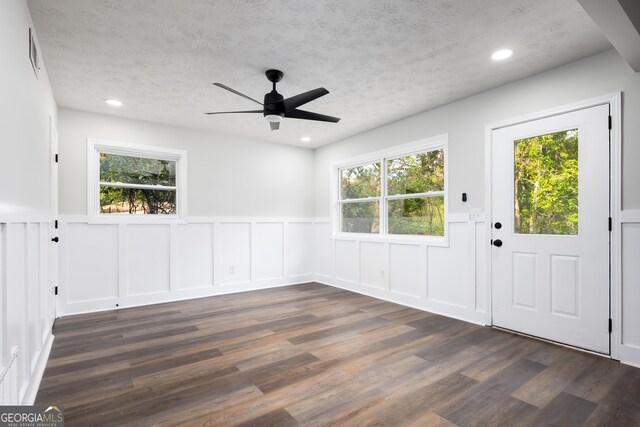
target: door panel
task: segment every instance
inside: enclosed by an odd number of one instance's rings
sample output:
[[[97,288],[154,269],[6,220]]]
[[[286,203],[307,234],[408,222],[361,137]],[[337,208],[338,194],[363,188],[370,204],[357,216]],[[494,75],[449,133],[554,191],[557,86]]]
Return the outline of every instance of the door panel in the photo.
[[[529,253],[513,253],[513,305],[525,308],[533,309],[537,309],[537,255]]]
[[[501,246],[492,246],[492,275],[493,323],[498,326],[602,353],[609,353],[608,319],[609,315],[609,155],[608,104],[498,129],[493,132],[492,173],[492,221],[501,225],[492,229],[492,241],[500,240]]]

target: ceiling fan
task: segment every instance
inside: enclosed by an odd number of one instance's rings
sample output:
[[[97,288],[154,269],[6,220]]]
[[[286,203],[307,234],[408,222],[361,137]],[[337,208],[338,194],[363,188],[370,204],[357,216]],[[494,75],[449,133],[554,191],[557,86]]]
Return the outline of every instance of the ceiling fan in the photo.
[[[301,106],[329,93],[325,88],[318,88],[286,99],[276,91],[276,83],[280,81],[284,75],[282,71],[271,69],[265,72],[267,79],[272,82],[273,88],[271,92],[265,94],[263,103],[258,101],[221,83],[213,83],[214,85],[259,104],[264,108],[260,110],[232,111],[222,112],[210,112],[205,114],[210,115],[236,113],[262,113],[270,124],[271,130],[278,130],[280,123],[285,117],[299,119],[319,121],[336,123],[341,119],[339,118],[298,109],[297,107]]]

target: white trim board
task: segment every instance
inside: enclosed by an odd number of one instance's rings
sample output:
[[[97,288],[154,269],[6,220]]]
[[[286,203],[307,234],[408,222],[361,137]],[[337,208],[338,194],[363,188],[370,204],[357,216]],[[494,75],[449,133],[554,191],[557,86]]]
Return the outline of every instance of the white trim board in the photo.
[[[86,162],[87,172],[86,176],[87,182],[87,215],[91,221],[96,223],[139,222],[143,223],[172,221],[177,222],[183,222],[188,214],[188,154],[185,150],[136,144],[92,138],[87,138]],[[100,197],[99,193],[100,183],[99,175],[100,171],[99,158],[100,153],[174,161],[176,162],[176,187],[177,195],[176,199],[177,211],[175,215],[139,215],[117,214],[101,214],[98,210]]]
[[[487,220],[485,224],[485,231],[487,236],[491,236],[492,212],[492,163],[493,131],[505,127],[601,105],[609,105],[612,118],[612,128],[610,134],[611,165],[610,188],[610,212],[614,226],[611,235],[611,317],[613,321],[613,331],[611,335],[611,358],[620,359],[621,333],[621,300],[622,290],[619,278],[621,273],[621,244],[620,240],[621,194],[621,105],[622,94],[618,92],[553,108],[533,113],[506,119],[491,123],[485,125],[485,216]],[[491,252],[487,250],[486,265],[486,301],[487,307],[485,321],[487,325],[492,325],[491,288]],[[640,362],[640,348],[636,358]],[[626,356],[623,361],[630,359]]]
[[[329,165],[330,187],[330,215],[333,237],[341,239],[376,239],[380,241],[402,241],[409,243],[421,244],[425,243],[435,246],[448,246],[449,233],[448,226],[449,222],[448,201],[449,186],[448,181],[449,171],[448,160],[449,156],[448,149],[448,134],[445,133],[396,146],[333,162]],[[399,196],[387,196],[387,183],[385,179],[387,172],[387,166],[386,161],[427,151],[440,150],[444,153],[444,187],[442,194],[444,201],[444,236],[397,235],[387,234],[388,220],[386,216],[388,201]],[[380,202],[380,233],[355,233],[341,232],[339,223],[341,202],[339,198],[339,170],[348,167],[355,167],[376,161],[382,161],[381,170],[380,196],[367,199]]]

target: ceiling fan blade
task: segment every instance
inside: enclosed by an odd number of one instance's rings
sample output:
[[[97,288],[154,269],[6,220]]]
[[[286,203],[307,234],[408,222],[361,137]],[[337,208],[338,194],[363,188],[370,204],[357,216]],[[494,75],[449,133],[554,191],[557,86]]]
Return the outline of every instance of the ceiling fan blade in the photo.
[[[261,105],[263,105],[262,103],[254,99],[223,84],[219,83],[213,83],[214,85],[224,89],[242,97],[257,103]]]
[[[284,114],[286,118],[292,118],[327,122],[335,123],[339,122],[340,118],[302,110],[294,109]]]
[[[288,112],[302,105],[312,101],[316,99],[329,93],[329,91],[324,88],[317,88],[301,94],[288,98],[283,101],[285,112]]]
[[[209,112],[203,114],[210,115],[222,114],[239,113],[263,113],[263,110],[248,110],[246,111],[236,111],[216,112]]]
[[[274,130],[278,130],[279,128],[280,122],[270,122],[270,126],[272,131]]]

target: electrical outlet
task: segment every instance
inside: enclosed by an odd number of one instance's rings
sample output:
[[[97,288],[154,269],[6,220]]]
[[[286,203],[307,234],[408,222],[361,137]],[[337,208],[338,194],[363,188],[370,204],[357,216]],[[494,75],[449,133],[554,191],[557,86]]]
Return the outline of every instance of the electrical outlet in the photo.
[[[384,270],[380,270],[380,275],[381,279],[384,279],[385,275],[385,274]]]
[[[469,212],[469,220],[475,222],[481,221],[482,213],[480,209],[471,209]]]
[[[229,274],[231,275],[235,275],[235,267],[233,266],[229,266]]]

